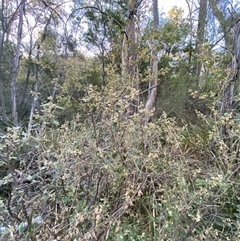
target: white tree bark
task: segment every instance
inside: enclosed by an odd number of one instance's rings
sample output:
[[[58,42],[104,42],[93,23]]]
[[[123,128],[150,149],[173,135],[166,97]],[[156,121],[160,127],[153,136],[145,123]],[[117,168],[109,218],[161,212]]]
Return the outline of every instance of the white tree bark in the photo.
[[[220,113],[223,115],[226,112],[232,107],[235,95],[236,95],[237,89],[239,85],[239,81],[240,75],[239,77],[240,69],[240,19],[235,23],[234,36],[234,44],[232,60],[232,65],[228,80],[225,84],[223,91],[222,101],[220,109]]]
[[[39,77],[39,64],[37,63],[35,63],[34,68],[34,85],[32,93],[33,97],[32,101],[28,125],[28,134],[30,134],[31,133],[33,120],[35,109],[37,105],[38,99],[38,94],[40,82]],[[41,45],[44,41],[45,40],[47,27],[50,23],[51,18],[52,16],[52,12],[50,16],[51,17],[49,17],[45,26],[44,31],[41,37],[41,39],[37,46],[36,59],[38,63],[40,59],[40,49]]]
[[[2,67],[3,53],[3,49],[5,37],[6,30],[5,25],[4,12],[5,4],[4,0],[2,0],[0,15],[1,27],[2,32],[0,42],[0,74],[1,76]],[[4,87],[3,83],[3,79],[1,77],[0,80],[0,94],[1,108],[1,112],[5,117],[6,111],[5,100],[3,92],[3,87]]]
[[[12,68],[12,75],[10,84],[11,90],[12,111],[12,115],[14,124],[17,126],[18,126],[18,121],[17,104],[17,100],[16,85],[18,70],[19,65],[20,51],[22,40],[23,20],[24,13],[26,0],[21,0],[19,7],[19,19],[17,37],[16,51],[15,55]]]
[[[33,97],[32,101],[30,114],[29,118],[28,127],[28,133],[29,135],[32,129],[32,125],[34,113],[37,103],[38,99],[38,92],[37,94],[39,87],[39,78],[38,74],[39,70],[37,62],[34,67],[34,73],[35,81],[33,91]],[[39,51],[40,45],[39,48],[37,50],[37,59],[39,62]]]
[[[157,95],[158,77],[158,57],[156,51],[153,50],[152,53],[152,80],[154,81],[149,82],[149,86],[148,97],[147,101],[145,105],[146,114],[145,117],[145,123],[146,125],[149,121],[149,112],[153,109],[154,103],[155,105]],[[159,23],[158,4],[158,0],[153,0],[153,11],[154,25],[154,29],[156,29],[159,27]]]

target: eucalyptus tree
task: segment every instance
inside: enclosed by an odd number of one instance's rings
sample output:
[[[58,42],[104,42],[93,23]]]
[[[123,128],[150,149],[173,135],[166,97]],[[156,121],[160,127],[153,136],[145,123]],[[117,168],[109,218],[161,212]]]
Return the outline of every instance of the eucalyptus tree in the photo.
[[[221,0],[219,1],[211,0],[209,3],[212,13],[216,19],[219,25],[219,31],[218,38],[216,42],[218,44],[224,49],[227,57],[224,62],[226,70],[226,75],[227,79],[224,83],[222,94],[222,98],[221,102],[220,113],[223,114],[233,107],[235,97],[239,91],[238,90],[239,86],[240,50],[240,24],[239,26],[240,18],[240,6],[238,2],[232,0],[226,1]]]
[[[233,49],[233,37],[234,39],[232,28],[233,27],[236,20],[237,14],[237,10],[239,9],[238,4],[234,4],[234,0],[223,1],[225,0],[211,0],[213,1],[208,0],[209,3],[211,11],[218,23],[219,28],[217,38],[218,38],[217,42],[219,43],[220,41],[224,40],[224,43],[222,44],[224,48],[230,51]]]
[[[21,1],[18,7],[19,9],[19,14],[18,12],[19,18],[17,34],[17,38],[15,56],[13,61],[12,70],[12,75],[10,84],[11,90],[12,111],[12,115],[13,121],[16,126],[18,126],[19,122],[18,121],[17,102],[17,91],[16,86],[18,70],[19,66],[19,62],[21,53],[22,36],[23,28],[23,19],[25,12],[26,0],[21,0]]]
[[[148,98],[146,103],[145,106],[146,111],[148,111],[152,110],[154,103],[155,105],[157,94],[158,76],[158,55],[156,51],[156,46],[155,46],[152,51],[152,77],[153,75],[152,81],[149,81],[149,85]],[[157,30],[159,26],[159,19],[158,4],[158,0],[153,0],[152,13],[153,11],[153,28]],[[148,118],[146,118],[145,123],[148,121]]]
[[[122,45],[122,75],[123,81],[127,79],[130,79],[130,83],[132,88],[136,89],[138,92],[139,86],[139,84],[137,76],[138,75],[137,70],[137,66],[136,59],[137,61],[136,40],[136,17],[138,13],[138,9],[142,2],[142,0],[129,0],[127,4],[127,20],[124,33]],[[129,113],[132,114],[136,113],[138,111],[139,101],[139,97],[135,95],[134,99],[130,100],[130,104]]]
[[[207,18],[208,16],[208,0],[202,0],[198,1],[192,0],[186,0],[186,2],[188,6],[188,13],[189,11],[188,17],[190,25],[191,30],[189,34],[189,44],[188,48],[189,52],[189,71],[194,77],[194,83],[192,87],[196,88],[199,84],[199,78],[201,73],[202,67],[202,62],[200,58],[200,57],[204,43],[206,43],[207,34],[206,32],[208,20]]]
[[[6,103],[6,97],[7,97],[5,93],[3,93],[7,91],[3,91],[8,83],[5,83],[4,79],[4,75],[3,73],[6,68],[3,68],[3,61],[8,62],[9,67],[11,65],[12,61],[11,59],[4,59],[4,55],[5,55],[4,51],[4,47],[7,47],[8,43],[10,43],[10,39],[9,37],[11,33],[12,27],[13,24],[17,17],[18,13],[18,9],[19,5],[15,6],[13,5],[17,2],[11,2],[4,0],[1,1],[0,12],[0,96],[1,108],[1,112],[3,115],[3,119],[6,119],[6,114],[7,110]]]
[[[39,90],[45,92],[41,86],[41,82],[42,73],[46,72],[46,66],[41,62],[42,52],[41,48],[45,40],[55,34],[56,40],[55,48],[49,49],[49,54],[54,52],[60,57],[65,50],[66,53],[65,45],[69,45],[67,51],[70,52],[70,42],[68,37],[62,29],[66,29],[66,20],[67,18],[65,2],[58,0],[52,1],[34,0],[36,1],[20,0],[8,1],[2,0],[0,8],[0,74],[0,96],[1,112],[5,123],[10,122],[15,125],[19,125],[29,112],[34,112],[36,104],[36,99],[39,95]],[[52,90],[49,95],[53,95],[56,91]],[[58,47],[58,53],[55,52]],[[32,114],[30,114],[30,119],[32,118]],[[52,83],[51,79],[48,83]]]
[[[221,104],[220,113],[223,114],[228,111],[232,108],[234,107],[234,101],[236,104],[235,98],[238,93],[239,95],[239,91],[240,71],[240,16],[239,18],[235,23],[233,28],[234,32],[233,48],[232,55],[232,61],[230,67],[228,71],[227,80],[224,84],[222,96],[222,100]]]
[[[32,123],[35,110],[38,105],[40,105],[39,97],[41,96],[42,101],[47,101],[48,96],[52,101],[55,96],[57,90],[57,86],[62,76],[63,71],[61,68],[61,55],[67,57],[66,43],[66,39],[61,37],[66,33],[62,31],[57,32],[60,28],[65,29],[66,18],[66,14],[64,10],[64,2],[59,1],[52,4],[43,3],[39,1],[31,7],[35,10],[30,14],[34,16],[35,22],[34,29],[37,25],[38,29],[32,30],[32,34],[37,31],[38,38],[31,37],[31,41],[29,48],[29,53],[28,58],[31,64],[31,71],[34,77],[32,90],[31,91],[31,101],[29,113],[28,129],[28,133],[30,133],[32,129]],[[27,78],[30,70],[28,68]]]
[[[114,57],[114,64],[118,66],[121,73],[121,77],[123,84],[130,84],[134,89],[138,90],[138,85],[136,77],[137,75],[136,52],[136,26],[138,9],[142,2],[142,0],[133,0],[111,1],[107,0],[103,1],[94,1],[90,3],[83,1],[75,0],[75,9],[76,15],[82,14],[77,18],[87,22],[87,30],[84,36],[85,41],[98,49],[102,64],[102,74],[103,84],[106,85],[105,76],[105,67],[106,59],[104,55],[109,55],[113,53]],[[137,111],[138,102],[138,98],[130,101],[130,112],[133,113]],[[111,57],[106,61],[110,62]]]
[[[196,42],[195,53],[196,55],[200,54],[201,50],[201,48],[203,45],[205,39],[206,33],[205,35],[207,12],[207,0],[200,0],[199,5],[198,18],[197,29]],[[195,64],[194,72],[195,76],[199,77],[200,75],[202,66],[201,61],[197,61],[196,66]]]
[[[75,5],[74,6],[72,15],[74,18],[74,24],[81,30],[76,32],[79,38],[82,38],[82,42],[81,44],[86,46],[86,49],[93,53],[97,57],[98,57],[101,63],[102,73],[102,84],[106,86],[106,64],[110,62],[110,58],[106,57],[111,54],[111,51],[119,45],[121,33],[124,31],[125,24],[124,22],[126,17],[125,14],[127,6],[127,1],[111,1],[107,0],[101,1],[92,1],[91,3],[80,0],[74,0]],[[79,34],[80,31],[83,34]]]
[[[3,86],[2,69],[2,63],[3,57],[2,59],[3,53],[3,49],[5,38],[6,31],[4,15],[5,2],[6,1],[2,0],[1,5],[0,11],[1,29],[0,49],[0,83],[0,92],[1,108],[1,112],[4,116],[6,112],[5,101],[5,99],[3,93]]]

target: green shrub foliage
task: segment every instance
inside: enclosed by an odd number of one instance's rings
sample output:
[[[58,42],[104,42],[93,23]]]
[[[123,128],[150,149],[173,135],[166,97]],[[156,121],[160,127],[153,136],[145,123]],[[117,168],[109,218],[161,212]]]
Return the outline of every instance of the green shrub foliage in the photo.
[[[233,115],[222,117],[214,116],[214,121],[199,113],[199,126],[179,125],[174,118],[169,118],[165,112],[155,121],[144,124],[145,109],[140,106],[138,113],[132,115],[128,114],[130,100],[137,96],[136,90],[120,84],[115,76],[109,73],[109,84],[107,88],[100,91],[92,85],[88,85],[86,97],[78,101],[81,112],[76,113],[72,119],[58,124],[59,107],[51,100],[42,106],[41,114],[35,115],[32,133],[26,133],[22,128],[9,128],[6,134],[1,136],[1,190],[0,213],[1,225],[0,229],[1,235],[6,240],[61,240],[229,240],[239,240],[239,167],[238,162],[239,124]],[[224,136],[220,135],[220,127],[227,122],[232,125],[227,142]]]

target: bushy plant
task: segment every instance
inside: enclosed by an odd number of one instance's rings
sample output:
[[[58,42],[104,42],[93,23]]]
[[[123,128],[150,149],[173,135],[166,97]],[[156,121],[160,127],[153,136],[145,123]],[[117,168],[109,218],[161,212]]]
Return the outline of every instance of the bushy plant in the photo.
[[[79,101],[79,112],[70,120],[60,124],[56,120],[60,109],[49,97],[49,102],[43,105],[41,114],[36,114],[31,133],[25,133],[23,129],[8,129],[6,135],[1,135],[1,166],[5,171],[1,176],[1,212],[0,216],[1,222],[0,232],[4,240],[202,240],[239,240],[239,166],[238,161],[239,125],[232,115],[227,117],[214,116],[214,121],[201,116],[201,126],[178,125],[175,119],[169,117],[163,112],[160,118],[146,124],[144,118],[153,113],[145,113],[144,107],[140,105],[137,113],[131,115],[128,110],[132,99],[137,98],[138,94],[136,90],[127,85],[121,85],[113,70],[108,71],[108,88],[100,91],[92,85],[88,86],[85,97]],[[229,136],[227,140],[220,131],[222,125],[230,122]]]

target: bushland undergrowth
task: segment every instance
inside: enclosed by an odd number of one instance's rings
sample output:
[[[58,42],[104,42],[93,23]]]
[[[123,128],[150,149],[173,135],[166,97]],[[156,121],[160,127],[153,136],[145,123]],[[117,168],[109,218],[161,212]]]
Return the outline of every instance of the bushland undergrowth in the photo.
[[[59,125],[57,119],[60,110],[51,99],[43,106],[42,113],[35,115],[35,122],[31,133],[26,133],[24,128],[9,128],[6,134],[1,136],[1,167],[0,234],[3,240],[144,240],[240,240],[239,159],[239,123],[234,115],[220,117],[217,113],[211,117],[198,114],[202,125],[178,125],[174,118],[169,118],[164,112],[157,120],[144,124],[144,108],[140,106],[138,114],[128,115],[129,100],[136,96],[135,90],[129,87],[122,87],[113,82],[102,94],[89,85],[87,96],[79,102],[80,112],[71,120]],[[221,126],[230,126],[227,137],[221,130]]]

